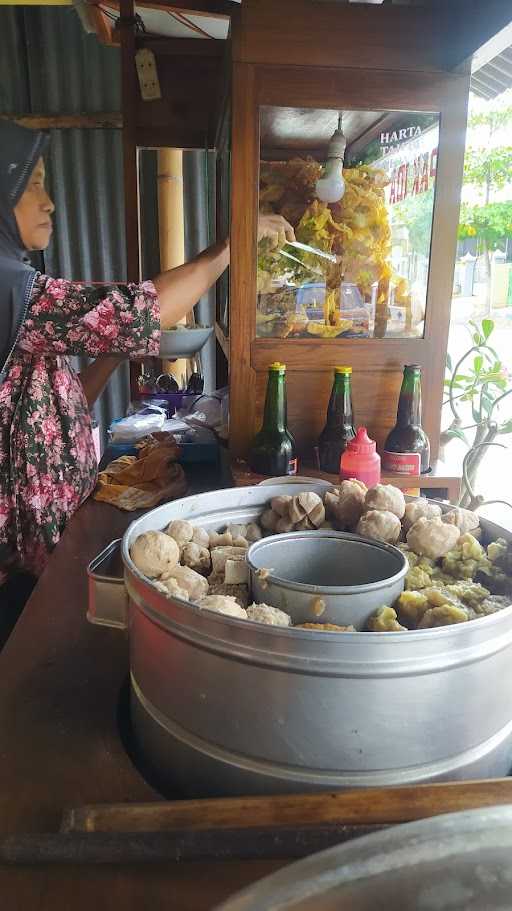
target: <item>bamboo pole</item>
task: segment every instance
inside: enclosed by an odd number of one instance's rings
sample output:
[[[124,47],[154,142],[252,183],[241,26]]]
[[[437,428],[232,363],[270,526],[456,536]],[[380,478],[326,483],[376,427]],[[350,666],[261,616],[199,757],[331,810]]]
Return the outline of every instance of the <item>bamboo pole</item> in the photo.
[[[181,149],[164,148],[158,151],[158,199],[160,260],[161,270],[165,271],[183,265],[185,258],[183,180],[183,153]],[[180,359],[173,362],[164,362],[163,368],[165,372],[172,374],[182,389],[187,381],[187,359]],[[186,317],[180,321],[186,323]]]

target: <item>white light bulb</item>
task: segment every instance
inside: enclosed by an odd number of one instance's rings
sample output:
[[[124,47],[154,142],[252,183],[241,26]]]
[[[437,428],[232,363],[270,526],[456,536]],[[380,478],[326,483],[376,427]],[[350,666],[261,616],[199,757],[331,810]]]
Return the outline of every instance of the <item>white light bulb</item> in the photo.
[[[345,190],[345,181],[343,177],[343,163],[342,159],[336,158],[332,158],[327,161],[323,175],[316,181],[316,195],[323,203],[332,203],[337,202],[343,197]]]

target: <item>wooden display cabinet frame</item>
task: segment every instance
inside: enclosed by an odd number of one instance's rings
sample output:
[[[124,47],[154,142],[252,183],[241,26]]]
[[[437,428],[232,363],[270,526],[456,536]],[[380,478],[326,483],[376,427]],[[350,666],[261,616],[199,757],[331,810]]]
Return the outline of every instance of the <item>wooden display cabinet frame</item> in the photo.
[[[423,422],[431,441],[433,460],[438,456],[441,410],[465,140],[469,78],[467,72],[453,73],[442,70],[440,62],[446,41],[435,21],[424,10],[402,7],[361,7],[317,2],[318,19],[304,34],[305,18],[312,5],[303,0],[283,1],[278,9],[266,0],[245,0],[241,13],[233,26],[231,268],[230,323],[230,445],[233,456],[244,456],[261,417],[268,365],[278,359],[288,364],[288,409],[290,426],[298,441],[299,452],[308,453],[323,424],[334,364],[349,363],[354,369],[354,403],[358,424],[366,424],[380,446],[393,423],[404,363],[419,363],[423,369]],[[440,135],[424,338],[308,340],[258,339],[256,335],[256,282],[260,107],[265,105],[342,110],[440,112]],[[269,62],[276,51],[276,35],[282,29],[285,66]],[[406,23],[409,51],[397,45],[396,30],[404,29]],[[363,35],[356,48],[353,42],[354,34]],[[366,22],[372,31],[361,31]],[[267,35],[270,20],[274,31]],[[394,69],[388,66],[392,55]]]

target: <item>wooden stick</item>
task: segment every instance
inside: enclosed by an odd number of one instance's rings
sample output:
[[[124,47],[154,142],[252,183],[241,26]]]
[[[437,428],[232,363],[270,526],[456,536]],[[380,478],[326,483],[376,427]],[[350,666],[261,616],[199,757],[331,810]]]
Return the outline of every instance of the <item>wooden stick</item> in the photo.
[[[337,793],[332,793],[159,802],[143,804],[110,804],[71,809],[64,815],[62,826],[63,832],[153,832],[180,829],[190,830],[234,828],[247,829],[279,825],[297,827],[335,825],[381,825],[401,823],[431,816],[481,807],[512,803],[512,778],[465,782],[445,783],[388,788],[370,788]]]
[[[4,115],[0,115],[1,119],[11,120],[29,128],[42,130],[51,129],[122,129],[122,114],[117,112],[107,113],[46,115],[48,114],[27,114],[19,113]]]
[[[58,863],[117,864],[211,860],[287,859],[300,858],[373,831],[378,831],[382,827],[339,826],[313,827],[301,828],[270,827],[265,829],[215,829],[188,831],[113,834],[109,833],[27,834],[11,836],[0,840],[0,865],[33,865]]]

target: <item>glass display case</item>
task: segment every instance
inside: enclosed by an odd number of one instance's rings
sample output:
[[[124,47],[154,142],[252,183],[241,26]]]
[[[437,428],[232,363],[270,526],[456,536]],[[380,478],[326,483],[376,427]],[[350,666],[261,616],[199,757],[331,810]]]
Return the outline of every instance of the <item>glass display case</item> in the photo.
[[[335,365],[351,365],[355,419],[381,447],[394,423],[404,363],[422,367],[423,424],[431,442],[432,461],[437,460],[463,161],[469,73],[447,71],[441,55],[447,50],[446,36],[439,19],[416,7],[388,4],[326,3],[303,0],[245,0],[232,28],[231,119],[231,258],[229,328],[230,445],[233,456],[244,456],[261,423],[268,366],[277,361],[287,364],[288,423],[306,468],[323,426]],[[268,229],[268,216],[281,215],[293,227],[294,235]]]
[[[259,212],[282,215],[294,229],[296,242],[264,235],[258,242],[256,338],[314,339],[415,338],[424,336],[439,139],[439,114],[419,112],[304,109],[262,105],[260,112]],[[331,136],[341,136],[343,158],[328,158]]]

